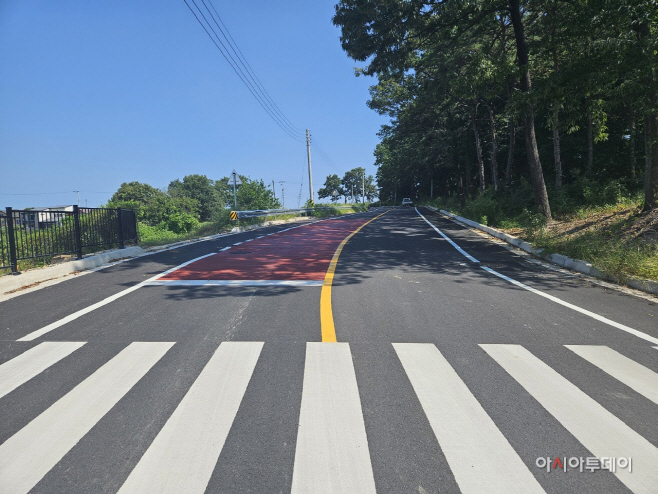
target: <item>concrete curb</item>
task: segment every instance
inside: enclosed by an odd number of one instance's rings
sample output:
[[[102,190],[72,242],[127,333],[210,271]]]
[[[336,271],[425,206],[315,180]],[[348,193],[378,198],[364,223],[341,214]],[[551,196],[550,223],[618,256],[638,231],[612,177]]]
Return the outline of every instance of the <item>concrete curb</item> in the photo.
[[[127,248],[94,255],[78,260],[69,261],[64,263],[26,271],[18,275],[7,275],[0,277],[0,293],[5,293],[38,283],[68,275],[72,273],[92,269],[123,258],[136,257],[145,253],[145,250],[137,246]]]
[[[519,238],[510,235],[495,229],[456,215],[445,210],[440,210],[430,206],[426,206],[432,210],[438,212],[462,224],[475,228],[504,241],[532,255],[542,258],[559,266],[604,280],[620,284],[620,281],[610,276],[603,273],[593,265],[587,262],[570,258],[560,254],[544,254],[542,249],[534,249],[531,244]],[[651,294],[658,294],[658,282],[636,278],[630,278],[625,284],[632,288]]]

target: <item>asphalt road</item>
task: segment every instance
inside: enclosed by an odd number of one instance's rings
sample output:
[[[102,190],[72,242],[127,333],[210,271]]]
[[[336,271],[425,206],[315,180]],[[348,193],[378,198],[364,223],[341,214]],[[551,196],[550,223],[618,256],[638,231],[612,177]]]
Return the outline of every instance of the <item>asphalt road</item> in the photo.
[[[329,220],[254,230],[138,258],[0,302],[0,492],[77,493],[107,492],[338,493],[531,493],[658,493],[658,305],[650,299],[634,296],[537,263],[425,209],[378,210]]]

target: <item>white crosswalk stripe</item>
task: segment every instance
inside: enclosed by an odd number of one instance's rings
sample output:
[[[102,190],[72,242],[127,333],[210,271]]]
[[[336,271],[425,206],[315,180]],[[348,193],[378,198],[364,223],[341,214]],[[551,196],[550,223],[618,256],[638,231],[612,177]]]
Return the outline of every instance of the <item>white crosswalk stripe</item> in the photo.
[[[628,358],[608,347],[604,346],[578,345],[564,345],[569,349],[578,355],[650,400],[658,404],[658,374]]]
[[[4,396],[18,387],[31,379],[84,345],[86,342],[43,342],[11,360],[0,365],[0,398]]]
[[[136,342],[131,344],[44,412],[0,446],[0,484],[5,494],[27,492],[86,434],[148,371],[171,347],[174,343],[154,342]]]
[[[658,485],[658,449],[577,387],[520,345],[498,344],[479,345],[524,388],[578,440],[597,457],[633,458],[633,471],[618,468],[615,474],[634,493],[655,493]]]
[[[205,492],[223,459],[219,458],[250,386],[263,386],[261,377],[252,384],[265,342],[224,342],[219,345],[180,401],[150,444],[144,444],[145,452],[140,459],[127,452],[126,457],[137,464],[117,482],[121,493],[144,492]],[[393,343],[395,366],[406,375],[420,406],[416,413],[425,417],[460,490],[465,493],[544,492],[543,470],[530,468],[536,458],[522,458],[498,427],[494,414],[489,415],[457,371],[433,343]],[[290,404],[290,413],[300,413],[291,472],[286,473],[291,492],[375,493],[378,486],[373,461],[379,460],[369,445],[359,386],[349,343],[306,343],[301,400]],[[107,361],[73,389],[0,445],[0,493],[28,493],[107,414],[143,378],[161,380],[164,367],[152,368],[175,344],[170,342],[134,342]],[[613,474],[634,493],[654,492],[658,481],[658,448],[587,394],[521,345],[481,344],[481,348],[506,372],[509,383],[516,382],[595,457],[633,458],[632,469],[617,469]],[[76,359],[84,342],[45,342],[0,365],[0,399],[12,401],[12,391],[65,358]],[[658,373],[606,346],[565,345],[568,349],[617,380],[658,405]]]
[[[119,493],[143,493],[147,492],[170,493],[203,493],[210,478],[260,354],[263,344],[259,342],[225,342],[222,343],[122,487]]]
[[[393,346],[409,378],[459,486],[463,493],[543,493],[544,491],[495,424],[444,357],[434,345],[415,343],[393,344]]]
[[[340,493],[375,493],[375,487],[360,399],[350,349],[348,343],[307,343],[302,399],[292,484],[292,493],[312,493],[317,492]]]

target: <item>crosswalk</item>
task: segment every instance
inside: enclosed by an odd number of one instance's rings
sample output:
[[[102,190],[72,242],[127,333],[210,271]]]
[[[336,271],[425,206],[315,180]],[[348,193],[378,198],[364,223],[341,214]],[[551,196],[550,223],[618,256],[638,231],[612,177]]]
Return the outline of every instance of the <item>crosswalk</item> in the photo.
[[[394,343],[392,357],[407,379],[461,493],[536,493],[547,491],[546,476],[510,440],[450,362],[433,343]],[[207,489],[260,361],[265,342],[223,342],[216,348],[141,456],[121,482],[120,493],[167,492],[202,493]],[[301,402],[290,403],[291,413],[299,413],[289,488],[293,493],[371,493],[387,491],[378,483],[366,425],[353,354],[349,343],[311,343],[306,343]],[[160,371],[156,365],[175,346],[174,342],[131,342],[0,444],[0,493],[29,493],[105,416],[113,414],[118,403],[146,376]],[[632,468],[617,468],[612,474],[629,490],[636,493],[658,493],[658,450],[654,438],[647,439],[548,364],[520,344],[481,344],[478,349],[507,375],[505,386],[518,385],[596,458],[632,458]],[[607,346],[565,345],[589,370],[602,372],[658,406],[658,373]],[[24,385],[64,361],[75,361],[86,342],[50,342],[40,343],[0,365],[0,405]],[[581,477],[578,486],[586,485],[587,477]]]

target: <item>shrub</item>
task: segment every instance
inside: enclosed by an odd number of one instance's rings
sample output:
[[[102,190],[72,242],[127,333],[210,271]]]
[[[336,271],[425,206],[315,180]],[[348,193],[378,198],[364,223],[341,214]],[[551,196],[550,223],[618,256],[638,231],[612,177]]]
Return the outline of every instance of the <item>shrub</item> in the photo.
[[[230,224],[229,213],[231,212],[225,208],[220,209],[215,211],[211,219],[212,223],[217,229],[221,229],[225,227]]]
[[[495,226],[501,218],[500,206],[494,197],[492,192],[487,191],[474,199],[467,203],[464,209],[464,213],[467,217],[471,218],[480,223]]]
[[[535,211],[524,208],[523,212],[517,217],[517,221],[523,230],[524,237],[531,239],[535,238],[545,227],[547,223],[545,216]]]
[[[166,223],[167,229],[173,232],[178,234],[187,233],[199,226],[199,221],[193,216],[187,213],[181,212],[175,212],[169,216],[165,223]]]

